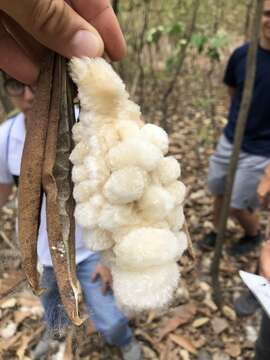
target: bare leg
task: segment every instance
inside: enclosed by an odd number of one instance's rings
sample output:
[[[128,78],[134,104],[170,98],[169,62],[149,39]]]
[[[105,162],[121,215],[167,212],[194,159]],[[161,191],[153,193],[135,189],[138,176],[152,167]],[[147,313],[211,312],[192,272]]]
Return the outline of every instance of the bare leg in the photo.
[[[259,226],[259,220],[256,212],[250,212],[249,210],[245,209],[231,209],[231,216],[235,218],[240,224],[243,228],[245,232],[246,235],[251,236],[255,236],[258,234]]]
[[[250,212],[249,210],[245,209],[230,209],[230,216],[231,216],[236,219],[243,228],[245,232],[246,235],[252,236],[256,236],[258,232],[259,228],[259,222],[258,217],[256,212]],[[214,197],[213,212],[213,220],[214,228],[217,233],[218,230],[219,222],[221,211],[223,204],[224,196],[222,195],[217,195]]]

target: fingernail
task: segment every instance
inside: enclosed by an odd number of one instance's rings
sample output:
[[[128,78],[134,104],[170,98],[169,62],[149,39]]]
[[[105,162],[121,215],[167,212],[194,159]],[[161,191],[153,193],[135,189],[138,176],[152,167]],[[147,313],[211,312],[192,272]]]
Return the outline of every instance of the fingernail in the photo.
[[[103,51],[103,45],[99,37],[93,33],[89,31],[83,30],[79,30],[74,36],[71,41],[70,51],[72,56],[80,57],[84,56],[93,57],[101,56]]]

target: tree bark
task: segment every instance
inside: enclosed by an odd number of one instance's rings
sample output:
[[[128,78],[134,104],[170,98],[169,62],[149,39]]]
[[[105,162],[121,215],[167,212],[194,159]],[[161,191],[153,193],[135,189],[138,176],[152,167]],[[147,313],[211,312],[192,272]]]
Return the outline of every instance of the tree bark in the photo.
[[[244,32],[245,40],[247,41],[249,39],[250,33],[250,22],[252,14],[252,11],[254,3],[253,0],[247,0],[246,7],[246,17],[245,21]]]
[[[264,0],[257,0],[255,14],[253,19],[252,36],[248,53],[246,68],[246,77],[241,105],[238,117],[234,141],[234,147],[230,162],[229,169],[226,181],[224,201],[220,220],[214,256],[211,269],[211,273],[214,293],[213,292],[214,300],[220,308],[222,301],[222,297],[219,280],[219,268],[227,222],[229,214],[231,195],[240,151],[248,114],[251,102],[253,89],[255,80],[256,68],[256,59],[260,27],[260,23],[263,5]]]

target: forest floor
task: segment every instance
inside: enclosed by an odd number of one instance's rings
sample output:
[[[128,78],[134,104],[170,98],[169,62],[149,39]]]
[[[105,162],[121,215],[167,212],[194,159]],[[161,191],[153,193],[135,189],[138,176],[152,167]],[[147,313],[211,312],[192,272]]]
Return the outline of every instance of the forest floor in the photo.
[[[207,360],[252,359],[260,320],[260,312],[243,319],[238,318],[233,309],[233,300],[244,290],[244,286],[238,275],[240,269],[253,272],[255,269],[259,250],[247,256],[231,257],[226,250],[228,245],[237,240],[242,235],[238,226],[230,220],[221,265],[220,277],[223,293],[223,310],[218,310],[212,299],[210,268],[213,253],[200,251],[195,243],[211,228],[212,199],[206,187],[208,160],[213,151],[218,136],[224,124],[227,110],[223,95],[216,107],[215,119],[210,119],[201,108],[192,101],[188,93],[170,117],[172,127],[170,152],[180,161],[182,168],[182,179],[190,191],[185,207],[185,211],[197,259],[193,262],[187,255],[183,257],[180,264],[182,280],[170,310],[146,313],[131,320],[131,324],[137,338],[142,345],[145,359],[155,359],[168,360],[181,359],[185,360],[192,359]],[[26,284],[22,282],[23,277],[17,242],[14,237],[15,199],[1,211],[0,223],[0,358],[4,360],[19,359],[30,360],[30,350],[37,343],[44,328],[42,320],[42,308],[38,298],[32,294]],[[93,360],[104,359],[121,359],[117,349],[107,346],[98,334],[93,334],[85,329],[68,330],[66,338],[56,344],[55,353],[49,354],[48,359],[54,360],[85,359]],[[148,121],[158,123],[161,114],[151,111]],[[266,214],[261,214],[262,228],[266,221]],[[184,82],[180,86],[185,88]]]

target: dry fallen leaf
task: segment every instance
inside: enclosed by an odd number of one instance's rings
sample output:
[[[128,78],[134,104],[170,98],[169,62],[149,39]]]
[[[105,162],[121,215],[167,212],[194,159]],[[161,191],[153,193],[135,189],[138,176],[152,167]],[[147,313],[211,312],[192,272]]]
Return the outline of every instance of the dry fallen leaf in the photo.
[[[16,306],[16,299],[14,298],[10,298],[5,300],[1,303],[0,304],[0,308],[3,309],[12,308]]]
[[[14,316],[14,320],[16,323],[18,325],[23,322],[26,318],[31,317],[32,313],[33,312],[28,311],[24,311],[18,310],[16,312],[15,310]]]
[[[9,274],[8,274],[7,278],[3,279],[1,279],[0,284],[0,299],[6,296],[16,289],[16,287],[25,281],[25,276],[22,271],[14,271],[13,269],[13,272]]]
[[[160,353],[160,356],[159,360],[168,360],[169,356],[170,352],[171,353],[173,346],[172,341],[168,338],[164,347]]]
[[[192,325],[194,328],[198,328],[206,324],[210,321],[210,319],[206,317],[201,317],[203,318],[199,318],[195,320],[192,324]]]
[[[193,354],[196,354],[197,352],[197,351],[191,340],[188,339],[188,338],[181,335],[170,334],[169,337],[171,340],[181,347]]]
[[[158,337],[158,341],[161,341],[165,336],[171,332],[172,332],[180,326],[189,322],[193,318],[195,314],[197,309],[195,305],[192,303],[188,303],[190,304],[179,306],[178,309],[177,307],[173,313],[173,317],[168,320],[165,324],[159,331]]]
[[[15,322],[10,321],[5,327],[0,330],[0,334],[2,338],[7,339],[12,337],[16,332],[17,328],[17,324],[13,323]]]
[[[212,319],[211,322],[213,330],[217,335],[221,333],[229,327],[228,321],[222,318],[216,317]]]
[[[181,359],[182,360],[190,360],[190,357],[188,351],[187,351],[183,349],[181,349],[179,353],[180,353]]]
[[[229,320],[234,321],[235,321],[237,317],[236,318],[236,314],[235,311],[231,308],[229,306],[225,305],[224,307],[223,305],[222,311],[223,313]]]
[[[241,348],[239,344],[227,344],[225,348],[225,352],[229,355],[234,358],[238,358],[236,357],[240,356],[241,352]]]

